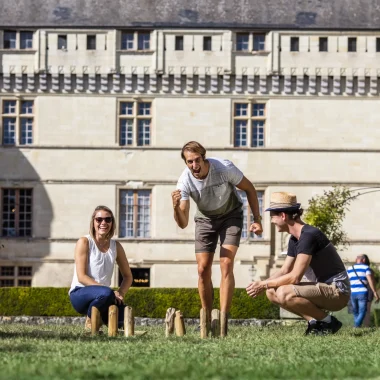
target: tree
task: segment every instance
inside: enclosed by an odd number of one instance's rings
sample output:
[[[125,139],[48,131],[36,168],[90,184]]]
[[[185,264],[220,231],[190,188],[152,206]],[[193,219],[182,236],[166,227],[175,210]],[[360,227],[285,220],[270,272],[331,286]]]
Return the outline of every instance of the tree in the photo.
[[[334,186],[332,190],[324,191],[323,195],[318,195],[310,199],[304,218],[307,223],[316,227],[326,234],[326,235],[334,246],[338,249],[346,249],[349,244],[349,241],[346,233],[342,229],[342,224],[349,206],[350,204],[359,194],[353,195],[352,191],[346,187],[342,186]]]

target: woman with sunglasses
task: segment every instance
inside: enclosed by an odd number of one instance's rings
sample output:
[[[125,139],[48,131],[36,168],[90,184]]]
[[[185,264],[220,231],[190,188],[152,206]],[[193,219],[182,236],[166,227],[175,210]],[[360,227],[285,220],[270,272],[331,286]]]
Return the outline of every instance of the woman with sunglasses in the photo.
[[[114,215],[108,207],[104,206],[97,206],[94,211],[91,218],[89,234],[79,239],[76,245],[75,252],[75,262],[74,275],[69,293],[71,304],[78,313],[87,315],[85,326],[86,329],[91,329],[91,310],[94,305],[100,311],[102,322],[107,325],[108,323],[108,312],[109,306],[117,304],[119,311],[119,327],[123,326],[124,312],[124,304],[123,300],[125,295],[132,283],[132,274],[126,257],[125,252],[120,243],[112,239],[116,227]],[[114,291],[110,288],[111,280],[114,270],[115,262],[117,263],[123,278],[122,282],[118,290]]]

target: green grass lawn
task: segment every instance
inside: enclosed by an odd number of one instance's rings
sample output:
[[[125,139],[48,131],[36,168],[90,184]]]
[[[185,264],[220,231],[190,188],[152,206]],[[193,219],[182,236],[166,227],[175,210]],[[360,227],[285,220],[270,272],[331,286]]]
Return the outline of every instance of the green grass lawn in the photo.
[[[228,338],[201,340],[193,325],[188,327],[187,335],[182,338],[165,338],[164,327],[138,327],[137,330],[145,329],[149,332],[146,336],[126,338],[122,337],[109,338],[105,335],[93,338],[85,334],[81,326],[26,326],[13,324],[0,326],[0,379],[16,379],[206,379],[330,379],[334,378],[367,379],[380,377],[380,329],[356,329],[345,327],[336,335],[324,337],[303,337],[304,325],[284,327],[277,326],[267,327],[230,327]]]

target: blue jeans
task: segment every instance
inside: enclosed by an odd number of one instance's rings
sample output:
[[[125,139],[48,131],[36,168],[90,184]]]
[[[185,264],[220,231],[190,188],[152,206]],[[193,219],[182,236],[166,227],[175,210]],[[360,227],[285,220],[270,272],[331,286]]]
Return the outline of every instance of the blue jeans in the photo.
[[[354,326],[359,328],[362,324],[366,314],[367,310],[367,297],[368,299],[367,293],[363,294],[359,294],[351,293],[351,301],[353,310],[354,320]]]
[[[87,316],[91,318],[91,310],[94,305],[100,312],[101,318],[104,324],[108,325],[108,312],[109,306],[116,304],[116,298],[113,290],[105,286],[100,286],[92,285],[94,286],[76,287],[70,294],[70,300],[72,305],[77,312],[81,314],[87,314]],[[118,305],[119,312],[118,315],[118,322],[119,328],[124,326],[124,309],[125,305]]]

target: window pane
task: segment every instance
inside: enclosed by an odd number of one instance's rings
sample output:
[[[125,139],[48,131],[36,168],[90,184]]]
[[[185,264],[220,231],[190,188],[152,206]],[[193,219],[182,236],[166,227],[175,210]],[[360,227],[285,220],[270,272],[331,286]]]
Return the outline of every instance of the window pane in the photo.
[[[203,50],[206,51],[212,51],[212,37],[210,36],[204,36],[203,41]]]
[[[134,237],[134,194],[133,190],[122,190],[120,193],[120,228],[119,237]]]
[[[356,52],[357,50],[357,41],[356,37],[352,37],[354,38],[348,38],[348,52]]]
[[[141,115],[150,115],[151,113],[151,103],[139,103],[138,106],[138,114]]]
[[[13,266],[4,266],[0,267],[0,276],[15,276],[15,267]]]
[[[255,120],[254,122],[253,120],[252,133],[252,147],[259,147],[264,146],[264,121],[259,121]]]
[[[122,32],[121,41],[121,49],[124,50],[133,50],[134,46],[133,47],[134,39],[134,34],[130,32]]]
[[[245,120],[236,120],[235,123],[235,127],[234,146],[237,147],[246,147],[247,145],[247,121]]]
[[[380,38],[376,38],[376,52],[380,52]]]
[[[133,145],[133,120],[131,119],[121,119],[120,122],[120,145],[124,146],[129,145]]]
[[[87,35],[87,50],[96,50],[96,35]]]
[[[133,115],[133,102],[124,102],[120,103],[120,114],[123,115]]]
[[[320,37],[319,40],[319,51],[322,52],[327,52],[328,50],[328,38],[326,37]]]
[[[252,116],[255,117],[260,117],[265,116],[265,104],[253,104],[252,112]]]
[[[3,113],[6,114],[15,114],[16,112],[16,101],[10,100],[11,101],[5,100],[3,103]]]
[[[14,286],[15,280],[13,279],[2,279],[4,280],[0,280],[0,287],[14,287],[15,285]]]
[[[19,266],[18,269],[18,276],[23,277],[23,276],[27,277],[31,277],[32,275],[32,267],[30,266]]]
[[[21,114],[33,114],[33,101],[22,101],[21,104]]]
[[[240,103],[235,103],[235,116],[247,116],[248,114],[248,104]]]
[[[19,279],[18,282],[18,286],[21,287],[31,287],[31,280],[21,279]]]
[[[238,193],[243,203],[243,221],[242,238],[262,238],[262,236],[255,235],[254,233],[248,231],[250,226],[254,221],[253,214],[249,206],[247,197],[246,192],[242,191],[243,190],[238,190]],[[262,191],[256,191],[259,205],[259,209],[260,215],[264,216],[263,211],[264,213],[263,206],[263,200],[264,192]],[[248,211],[250,215],[248,219]]]
[[[33,47],[33,32],[29,31],[21,31],[20,34],[20,48],[23,49],[32,49]]]
[[[297,52],[299,51],[299,37],[291,37],[290,42],[290,51]]]
[[[142,237],[146,238],[150,237],[150,198],[151,190],[140,190],[137,194],[138,201],[137,214],[137,237]]]
[[[16,141],[15,133],[16,131],[16,118],[3,118],[3,145],[15,145]]]
[[[2,236],[16,236],[16,228],[15,224],[16,216],[16,189],[3,189],[2,210]]]
[[[58,35],[58,45],[57,47],[60,51],[61,50],[67,49],[67,35]]]
[[[138,36],[138,50],[149,50],[150,48],[150,33],[139,33]]]
[[[15,49],[16,47],[16,32],[12,31],[4,31],[4,35],[3,42],[4,49]]]
[[[18,236],[24,237],[32,235],[32,189],[20,189],[19,192],[19,231]]]
[[[137,145],[140,146],[149,145],[150,143],[150,125],[151,121],[148,119],[141,119],[143,120],[138,120],[138,138]]]
[[[25,145],[34,143],[33,142],[33,118],[21,118],[21,134],[20,145]]]
[[[249,34],[237,34],[236,39],[236,50],[239,51],[248,51],[249,49],[249,45],[248,47],[249,41]]]
[[[184,37],[182,36],[175,36],[175,50],[178,51],[182,51],[184,49],[184,45],[183,43]]]
[[[265,49],[265,35],[254,35],[253,39],[254,45],[253,51],[264,51]]]

